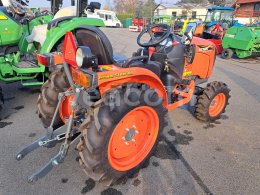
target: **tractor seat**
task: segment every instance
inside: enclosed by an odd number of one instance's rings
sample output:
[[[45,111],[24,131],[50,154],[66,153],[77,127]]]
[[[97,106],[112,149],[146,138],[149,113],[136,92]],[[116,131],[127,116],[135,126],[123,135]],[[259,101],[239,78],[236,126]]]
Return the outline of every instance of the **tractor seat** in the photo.
[[[102,65],[109,64],[114,64],[122,68],[131,67],[139,67],[147,69],[153,72],[159,77],[160,77],[163,68],[161,63],[153,61],[148,61],[150,62],[144,63],[139,60],[132,60],[131,62],[132,57],[126,62],[122,59],[121,62],[116,63],[116,60],[114,60],[113,53],[113,49],[111,44],[108,38],[107,37],[99,28],[91,26],[84,26],[77,30],[76,33],[76,37],[78,44],[78,45],[90,47],[92,54],[96,56],[98,60],[98,64]],[[147,58],[148,60],[148,55]]]
[[[129,65],[129,67],[138,67],[147,69],[154,73],[160,78],[163,68],[162,64],[159,62],[154,61],[150,61],[146,63],[138,62],[134,62]]]
[[[31,33],[32,34],[26,37],[28,43],[33,43],[34,41],[40,43],[42,46],[44,42],[45,42],[47,34],[48,28],[48,24],[41,24],[43,25],[38,25],[34,27]],[[74,6],[69,6],[71,7],[66,7],[61,9],[57,12],[52,20],[52,21],[64,18],[64,19],[70,17],[72,18],[76,16],[76,7]],[[54,23],[55,25],[55,22]]]
[[[153,61],[148,61],[149,56],[135,56],[131,58],[130,58],[126,61],[123,63],[115,63],[115,65],[121,68],[128,68],[137,67],[147,69],[151,71],[157,75],[159,78],[161,74],[163,69],[163,65],[159,62]]]
[[[112,64],[114,63],[113,56],[113,49],[111,44],[109,40],[105,34],[98,28],[93,26],[82,26],[77,29],[77,30],[75,35],[77,40],[78,45],[82,46],[86,46],[90,48],[92,52],[92,54],[96,56],[98,60],[98,64],[103,65],[108,64]]]

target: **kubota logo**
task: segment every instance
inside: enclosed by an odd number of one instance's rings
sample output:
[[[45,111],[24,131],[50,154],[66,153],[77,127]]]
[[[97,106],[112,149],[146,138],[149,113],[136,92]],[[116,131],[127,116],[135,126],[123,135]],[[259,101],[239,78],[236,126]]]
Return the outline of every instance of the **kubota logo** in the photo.
[[[106,79],[115,78],[122,77],[130,75],[134,75],[133,74],[132,72],[122,72],[124,73],[119,73],[107,75],[103,75],[99,77],[99,80]]]

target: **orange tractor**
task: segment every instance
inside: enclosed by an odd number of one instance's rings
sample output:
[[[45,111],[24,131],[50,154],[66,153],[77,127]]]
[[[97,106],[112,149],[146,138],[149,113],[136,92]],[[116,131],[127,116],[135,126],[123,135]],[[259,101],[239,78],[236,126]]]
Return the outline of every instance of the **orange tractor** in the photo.
[[[190,102],[194,94],[197,98],[194,116],[203,121],[215,121],[224,112],[230,96],[230,90],[225,83],[216,81],[209,83],[203,88],[198,85],[206,82],[211,75],[215,60],[215,49],[211,42],[192,36],[197,24],[190,23],[183,37],[173,34],[168,25],[160,24],[147,26],[138,36],[137,42],[142,48],[133,54],[132,58],[122,62],[115,62],[111,45],[108,39],[102,31],[95,27],[83,27],[74,33],[68,32],[65,39],[63,54],[53,53],[38,56],[38,61],[52,70],[49,80],[43,85],[38,101],[38,114],[47,130],[47,134],[23,149],[16,155],[16,159],[20,160],[33,150],[40,147],[54,147],[58,142],[62,142],[59,153],[55,156],[43,167],[29,177],[29,183],[45,176],[54,166],[63,162],[71,145],[76,142],[80,157],[79,161],[88,176],[96,181],[102,182],[107,185],[113,184],[121,178],[133,173],[140,168],[153,153],[166,122],[165,116],[168,111],[179,107]],[[148,41],[143,40],[145,36],[150,36]],[[153,28],[162,29],[154,32]]]

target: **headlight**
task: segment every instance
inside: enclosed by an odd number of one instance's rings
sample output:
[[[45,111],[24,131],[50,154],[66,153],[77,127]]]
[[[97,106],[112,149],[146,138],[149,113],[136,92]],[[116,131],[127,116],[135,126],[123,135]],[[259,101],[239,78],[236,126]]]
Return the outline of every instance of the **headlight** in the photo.
[[[91,51],[89,47],[83,46],[79,46],[76,51],[76,62],[78,66],[79,67],[83,67],[88,68],[92,66],[93,62],[92,63],[93,59],[93,56]]]
[[[83,52],[81,48],[78,48],[76,51],[76,62],[78,66],[78,67],[82,67],[83,63]]]

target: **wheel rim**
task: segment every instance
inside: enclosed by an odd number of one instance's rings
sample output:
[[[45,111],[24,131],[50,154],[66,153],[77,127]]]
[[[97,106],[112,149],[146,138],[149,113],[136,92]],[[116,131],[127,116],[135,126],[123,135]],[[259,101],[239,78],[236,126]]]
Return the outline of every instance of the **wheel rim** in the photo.
[[[214,117],[220,114],[222,111],[225,105],[226,99],[226,97],[224,93],[220,93],[218,94],[217,94],[211,102],[209,109],[209,115],[212,117]]]
[[[152,149],[156,141],[158,135],[159,127],[159,118],[156,112],[153,108],[146,106],[141,106],[133,110],[126,114],[116,126],[110,138],[108,148],[108,159],[110,164],[115,170],[122,171],[126,171],[131,169],[135,167],[141,163],[145,159]]]

